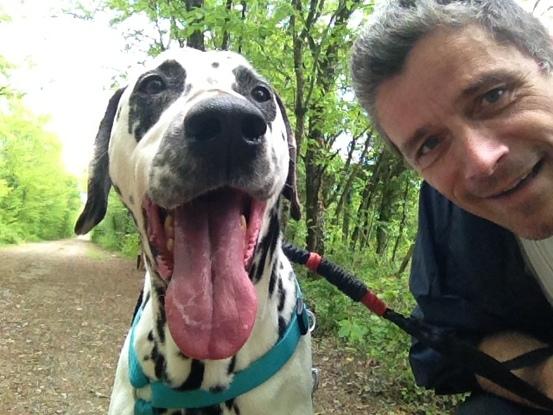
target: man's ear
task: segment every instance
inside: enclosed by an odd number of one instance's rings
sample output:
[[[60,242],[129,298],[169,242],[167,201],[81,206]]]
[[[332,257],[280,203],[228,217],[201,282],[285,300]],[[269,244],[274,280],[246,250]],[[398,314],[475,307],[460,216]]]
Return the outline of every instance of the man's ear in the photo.
[[[104,218],[107,208],[108,195],[111,187],[111,181],[109,177],[109,162],[108,149],[111,132],[119,101],[122,94],[125,88],[119,88],[110,99],[96,136],[94,147],[94,155],[89,168],[89,173],[86,204],[76,223],[74,231],[79,235],[87,233]]]
[[[290,201],[290,214],[293,219],[298,220],[301,218],[301,207],[298,196],[296,178],[296,168],[297,150],[295,138],[290,125],[283,103],[279,96],[275,94],[276,100],[283,118],[285,124],[289,151],[289,166],[287,179],[282,192],[285,197]]]

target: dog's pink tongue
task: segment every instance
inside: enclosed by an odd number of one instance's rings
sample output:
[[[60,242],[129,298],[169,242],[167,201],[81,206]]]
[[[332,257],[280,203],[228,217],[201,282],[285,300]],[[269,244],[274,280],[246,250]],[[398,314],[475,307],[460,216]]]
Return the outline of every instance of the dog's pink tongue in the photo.
[[[240,228],[240,194],[230,191],[221,191],[199,199],[176,209],[175,213],[174,264],[173,274],[166,293],[165,306],[169,330],[175,342],[184,355],[197,359],[223,359],[234,355],[248,339],[254,324],[257,308],[257,301],[255,289],[244,268],[244,256],[245,230]]]

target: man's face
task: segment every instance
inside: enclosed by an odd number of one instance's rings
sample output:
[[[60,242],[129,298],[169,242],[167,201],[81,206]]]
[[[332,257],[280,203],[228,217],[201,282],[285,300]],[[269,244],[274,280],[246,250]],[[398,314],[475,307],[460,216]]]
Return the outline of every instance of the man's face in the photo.
[[[462,30],[452,31],[439,30],[419,41],[409,55],[403,72],[381,83],[377,96],[377,115],[383,129],[411,165],[434,187],[458,206],[509,229],[519,236],[532,239],[542,239],[553,235],[553,76],[544,72],[535,60],[528,57],[512,46],[498,44],[481,27],[469,26]]]

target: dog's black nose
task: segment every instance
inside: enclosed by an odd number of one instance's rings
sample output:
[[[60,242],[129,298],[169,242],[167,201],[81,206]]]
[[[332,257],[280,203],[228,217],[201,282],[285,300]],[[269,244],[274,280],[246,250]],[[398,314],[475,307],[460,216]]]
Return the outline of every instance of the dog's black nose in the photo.
[[[184,119],[184,132],[186,139],[198,142],[204,142],[221,139],[237,140],[251,144],[256,144],[261,141],[267,129],[267,125],[260,110],[248,101],[232,96],[213,97],[202,101],[191,109]]]

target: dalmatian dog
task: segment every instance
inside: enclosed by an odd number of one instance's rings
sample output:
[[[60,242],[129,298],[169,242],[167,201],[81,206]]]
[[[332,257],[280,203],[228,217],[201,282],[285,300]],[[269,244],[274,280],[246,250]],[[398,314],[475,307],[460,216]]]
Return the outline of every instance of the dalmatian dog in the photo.
[[[285,111],[277,94],[243,57],[235,53],[219,51],[204,52],[186,48],[164,53],[147,65],[110,99],[96,138],[94,157],[90,167],[87,202],[75,227],[76,234],[85,234],[105,217],[108,194],[112,185],[128,209],[140,233],[146,268],[145,282],[139,308],[141,316],[125,340],[118,364],[109,410],[110,415],[129,415],[135,413],[137,400],[149,400],[152,393],[150,385],[137,388],[129,382],[129,354],[132,347],[145,378],[150,382],[160,382],[174,390],[220,392],[230,387],[235,376],[271,349],[286,329],[296,310],[298,289],[293,269],[281,250],[280,207],[283,196],[291,200],[291,217],[299,218],[295,179],[295,143]],[[237,397],[204,407],[191,409],[152,409],[155,414],[256,415],[265,414],[312,415],[312,383],[310,338],[308,333],[301,337],[295,350],[282,368],[262,384]]]

